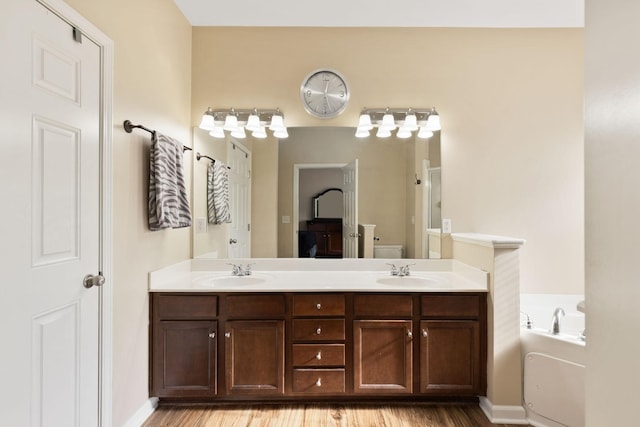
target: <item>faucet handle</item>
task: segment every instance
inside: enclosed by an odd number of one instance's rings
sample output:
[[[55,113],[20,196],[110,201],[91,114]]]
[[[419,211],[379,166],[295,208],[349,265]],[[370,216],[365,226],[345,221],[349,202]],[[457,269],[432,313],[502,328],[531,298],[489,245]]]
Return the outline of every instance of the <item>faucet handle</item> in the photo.
[[[385,263],[390,266],[391,266],[391,270],[390,271],[391,275],[395,275],[394,276],[398,274],[398,270],[395,264],[389,263]]]

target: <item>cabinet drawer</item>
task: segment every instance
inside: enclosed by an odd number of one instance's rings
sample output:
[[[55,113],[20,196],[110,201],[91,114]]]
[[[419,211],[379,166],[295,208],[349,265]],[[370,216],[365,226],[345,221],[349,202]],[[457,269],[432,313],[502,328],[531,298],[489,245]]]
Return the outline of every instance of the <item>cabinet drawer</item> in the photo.
[[[411,295],[361,295],[359,294],[354,296],[354,315],[357,317],[385,317],[389,316],[398,317],[411,317],[413,312],[413,300]]]
[[[315,394],[330,393],[343,393],[345,390],[345,369],[294,369],[293,374],[293,392],[300,393],[311,393]]]
[[[249,295],[227,295],[224,301],[225,307],[229,318],[240,318],[247,319],[264,318],[268,319],[281,318],[285,315],[286,308],[284,295],[258,295],[253,294]]]
[[[197,319],[210,319],[217,317],[217,296],[204,294],[196,295],[176,295],[154,294],[155,310],[158,320],[174,320]]]
[[[426,317],[441,318],[479,318],[481,311],[481,304],[482,298],[478,295],[424,295],[422,298],[422,316]]]
[[[345,366],[345,348],[344,344],[293,344],[293,365],[296,366],[316,367],[323,366]]]
[[[293,300],[293,316],[343,316],[345,313],[345,298],[343,295],[327,294],[305,294],[301,295],[294,295]]]
[[[345,340],[345,324],[344,319],[293,319],[293,339],[297,341],[314,341],[337,340]]]

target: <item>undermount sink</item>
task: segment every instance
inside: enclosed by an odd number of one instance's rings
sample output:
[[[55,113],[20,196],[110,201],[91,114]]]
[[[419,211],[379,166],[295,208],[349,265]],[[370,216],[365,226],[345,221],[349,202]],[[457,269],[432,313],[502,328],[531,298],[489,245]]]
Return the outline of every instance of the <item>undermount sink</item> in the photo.
[[[262,276],[251,275],[245,276],[240,276],[226,275],[228,276],[209,277],[199,280],[199,284],[203,286],[212,287],[229,287],[253,285],[259,285],[267,282],[267,278]]]
[[[438,281],[433,279],[415,276],[392,276],[378,279],[377,283],[384,285],[399,286],[433,286],[438,284]]]

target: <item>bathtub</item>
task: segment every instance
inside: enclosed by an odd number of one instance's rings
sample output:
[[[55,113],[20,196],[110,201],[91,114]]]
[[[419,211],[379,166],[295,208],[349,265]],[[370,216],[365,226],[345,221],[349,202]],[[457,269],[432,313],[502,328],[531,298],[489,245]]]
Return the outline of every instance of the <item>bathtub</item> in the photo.
[[[521,343],[523,386],[523,403],[529,424],[538,427],[585,427],[585,367],[586,363],[585,342],[581,337],[584,327],[584,315],[576,309],[577,303],[582,300],[581,296],[533,295],[521,297],[521,311],[526,314],[521,315]],[[561,334],[555,335],[549,333],[553,311],[556,307],[562,307],[567,315],[560,320]],[[527,320],[531,320],[531,329],[527,329]]]

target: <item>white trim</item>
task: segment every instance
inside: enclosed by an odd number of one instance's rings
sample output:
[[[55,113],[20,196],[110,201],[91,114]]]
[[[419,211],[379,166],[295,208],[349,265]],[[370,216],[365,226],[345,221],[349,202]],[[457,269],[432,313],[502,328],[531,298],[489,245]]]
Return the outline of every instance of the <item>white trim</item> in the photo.
[[[293,195],[292,221],[291,221],[293,229],[293,246],[292,244],[293,251],[292,258],[298,258],[298,243],[299,221],[299,174],[301,169],[341,169],[348,165],[346,163],[297,163],[293,165]]]
[[[491,235],[475,233],[452,233],[451,236],[454,241],[476,244],[482,246],[490,247],[498,249],[516,249],[523,245],[526,241],[524,239]]]
[[[158,406],[159,400],[156,396],[146,401],[124,424],[123,427],[140,427],[153,413]]]
[[[36,0],[67,22],[80,30],[84,36],[90,39],[99,46],[101,57],[101,86],[100,90],[101,100],[101,175],[100,179],[101,193],[101,249],[100,269],[106,280],[105,285],[100,288],[100,337],[99,341],[100,351],[100,372],[99,427],[108,427],[112,426],[112,353],[113,331],[112,327],[113,301],[112,235],[112,151],[114,48],[113,41],[105,34],[75,10],[61,0]]]
[[[527,420],[525,409],[521,406],[493,405],[489,399],[485,397],[480,397],[479,402],[480,407],[490,422],[494,424],[514,424],[525,425],[529,424]]]

